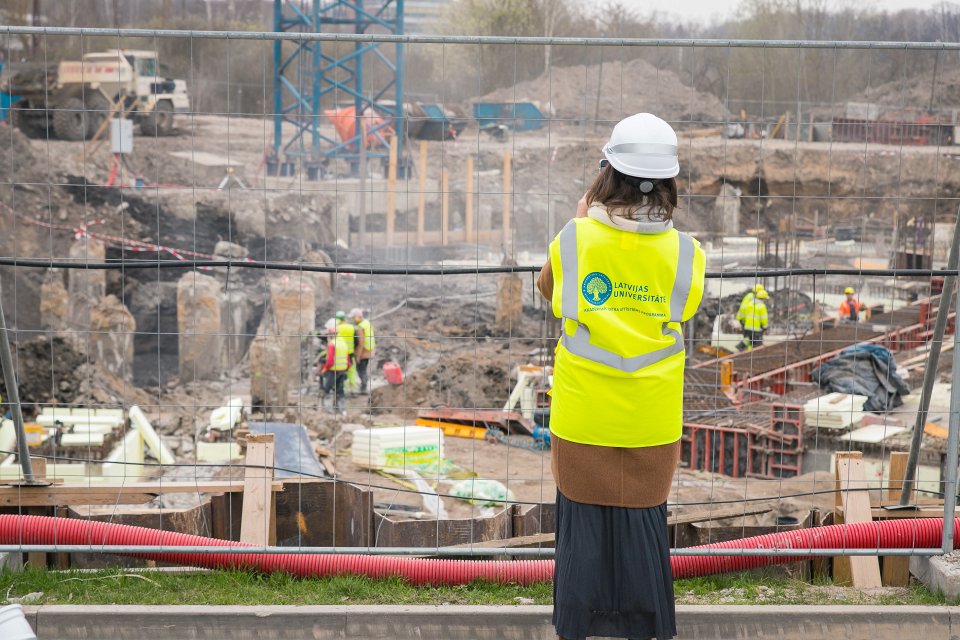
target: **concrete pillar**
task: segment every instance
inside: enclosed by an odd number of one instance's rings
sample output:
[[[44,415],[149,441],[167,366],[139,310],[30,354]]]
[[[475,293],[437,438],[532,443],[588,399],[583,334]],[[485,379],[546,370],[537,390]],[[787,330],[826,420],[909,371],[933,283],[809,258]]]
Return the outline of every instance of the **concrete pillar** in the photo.
[[[44,330],[60,333],[66,331],[69,327],[70,297],[64,282],[63,270],[54,268],[48,270],[41,286],[40,304],[41,326]]]
[[[121,379],[132,382],[134,367],[134,347],[133,340],[136,328],[135,319],[125,305],[114,295],[103,297],[91,311],[90,338],[89,342],[93,358],[106,369]]]
[[[221,312],[223,301],[223,295],[219,281],[212,277],[195,272],[188,272],[179,280],[177,288],[177,308],[179,339],[179,382],[218,379],[221,372],[222,359]]]
[[[278,336],[259,333],[252,341],[249,351],[249,366],[251,378],[250,387],[253,407],[262,409],[265,414],[282,413],[289,402],[290,381],[292,377],[290,371],[290,363],[287,359],[287,349],[285,341]]]
[[[299,273],[271,282],[271,305],[275,318],[277,335],[290,339],[297,345],[306,337],[311,335],[315,328],[316,307],[313,287],[305,281],[301,283]]]
[[[68,275],[69,308],[68,321],[69,328],[75,332],[85,332],[89,328],[91,310],[106,293],[106,270],[70,269]],[[105,247],[103,243],[94,239],[85,237],[76,241],[69,249],[69,257],[72,261],[83,262],[103,262],[105,258]],[[87,339],[81,333],[76,334],[78,344],[83,345]]]
[[[224,369],[230,369],[241,362],[250,341],[247,332],[247,327],[251,314],[251,307],[248,293],[240,289],[230,289],[224,293],[221,310],[221,331],[223,338],[222,352]]]
[[[309,282],[313,289],[315,303],[318,305],[325,303],[330,300],[333,289],[333,280],[334,274],[330,273],[312,272],[304,272],[303,279],[305,282]],[[320,250],[314,250],[305,254],[300,261],[306,264],[315,265],[332,265],[333,261],[327,253]]]
[[[739,235],[740,202],[741,191],[737,188],[727,183],[723,183],[714,205],[714,218],[716,223],[720,225],[720,232],[725,235],[730,236],[734,236]]]
[[[496,328],[500,334],[506,334],[518,325],[522,318],[523,302],[523,291],[522,280],[518,274],[500,274],[498,281],[497,301],[495,323]]]

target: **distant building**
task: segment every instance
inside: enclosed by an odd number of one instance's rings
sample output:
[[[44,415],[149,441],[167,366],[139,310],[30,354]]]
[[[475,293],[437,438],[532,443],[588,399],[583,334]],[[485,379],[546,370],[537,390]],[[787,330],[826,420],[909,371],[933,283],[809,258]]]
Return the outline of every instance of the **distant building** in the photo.
[[[404,31],[409,34],[421,34],[434,32],[445,10],[454,0],[406,0],[404,4]]]

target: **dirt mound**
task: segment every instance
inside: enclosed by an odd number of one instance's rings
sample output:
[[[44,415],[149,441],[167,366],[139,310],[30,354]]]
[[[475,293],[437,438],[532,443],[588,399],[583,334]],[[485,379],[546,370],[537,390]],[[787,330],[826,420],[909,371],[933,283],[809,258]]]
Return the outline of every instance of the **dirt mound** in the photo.
[[[633,60],[628,62],[613,61],[598,65],[585,65],[569,67],[556,67],[535,79],[497,90],[483,97],[482,101],[536,101],[551,108],[554,117],[578,120],[593,120],[596,114],[601,120],[616,121],[628,115],[645,111],[657,114],[680,128],[694,128],[712,125],[723,121],[726,110],[718,98],[710,94],[699,92],[683,83],[675,73],[657,68],[643,60]],[[599,110],[597,114],[597,96],[600,91]]]
[[[938,69],[933,96],[930,89],[933,84],[932,70],[907,76],[900,80],[896,80],[879,86],[869,88],[850,101],[859,102],[874,103],[888,107],[880,118],[910,119],[909,115],[914,112],[920,114],[928,107],[935,109],[952,109],[960,105],[960,70],[948,67]]]
[[[55,399],[56,402],[73,402],[80,392],[82,377],[80,370],[87,362],[86,357],[74,350],[67,340],[57,337],[51,339],[41,336],[16,345],[15,361],[20,399],[24,405],[49,402]],[[8,396],[5,383],[0,379],[0,387],[5,400]]]
[[[419,409],[437,406],[445,406],[461,409],[501,409],[510,392],[510,371],[512,364],[510,357],[496,358],[470,353],[445,358],[435,366],[416,371],[408,375],[401,386],[390,386],[373,389],[370,406],[412,419]]]
[[[48,179],[45,171],[46,165],[38,162],[28,139],[23,133],[10,126],[0,129],[0,182],[9,184],[18,182],[23,183],[35,183],[46,182]]]

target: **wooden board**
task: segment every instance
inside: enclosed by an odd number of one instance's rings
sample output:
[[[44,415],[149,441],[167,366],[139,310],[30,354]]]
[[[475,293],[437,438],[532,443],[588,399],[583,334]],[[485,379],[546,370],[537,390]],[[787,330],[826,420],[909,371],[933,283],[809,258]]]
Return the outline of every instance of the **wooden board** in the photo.
[[[262,546],[270,546],[276,542],[276,527],[275,506],[272,494],[268,489],[273,480],[275,452],[274,434],[269,434],[252,434],[247,437],[246,466],[245,473],[240,542]]]
[[[836,463],[835,474],[838,491],[837,498],[840,502],[844,523],[872,522],[872,514],[869,493],[864,490],[868,487],[861,452],[845,452],[836,454]],[[850,584],[856,588],[872,588],[881,586],[881,578],[878,558],[874,556],[842,556],[834,559],[834,582],[840,584]]]
[[[170,493],[225,493],[242,492],[244,484],[237,482],[163,482],[155,481],[118,484],[102,484],[86,486],[72,485],[55,485],[39,487],[15,486],[0,486],[0,507],[74,505],[140,504],[148,502],[158,495]],[[283,483],[275,481],[271,485],[274,492],[283,491]]]
[[[891,452],[889,459],[889,465],[888,472],[889,482],[886,494],[886,500],[899,502],[902,492],[903,480],[906,474],[908,456],[908,452]],[[882,582],[883,586],[905,587],[909,585],[909,557],[889,556],[882,559]]]

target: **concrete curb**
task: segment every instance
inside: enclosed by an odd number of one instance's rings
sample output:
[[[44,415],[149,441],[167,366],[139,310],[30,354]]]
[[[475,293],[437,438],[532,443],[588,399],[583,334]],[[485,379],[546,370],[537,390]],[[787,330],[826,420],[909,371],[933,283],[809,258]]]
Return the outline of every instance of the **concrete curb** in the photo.
[[[44,605],[24,608],[40,640],[195,640],[330,640],[337,639],[366,640],[383,639],[454,640],[463,639],[556,640],[549,606],[90,606]],[[960,607],[929,606],[678,606],[679,637],[693,639],[724,639],[773,638],[780,640],[808,640],[833,637],[848,640],[902,640],[906,637],[927,640],[960,640]]]

